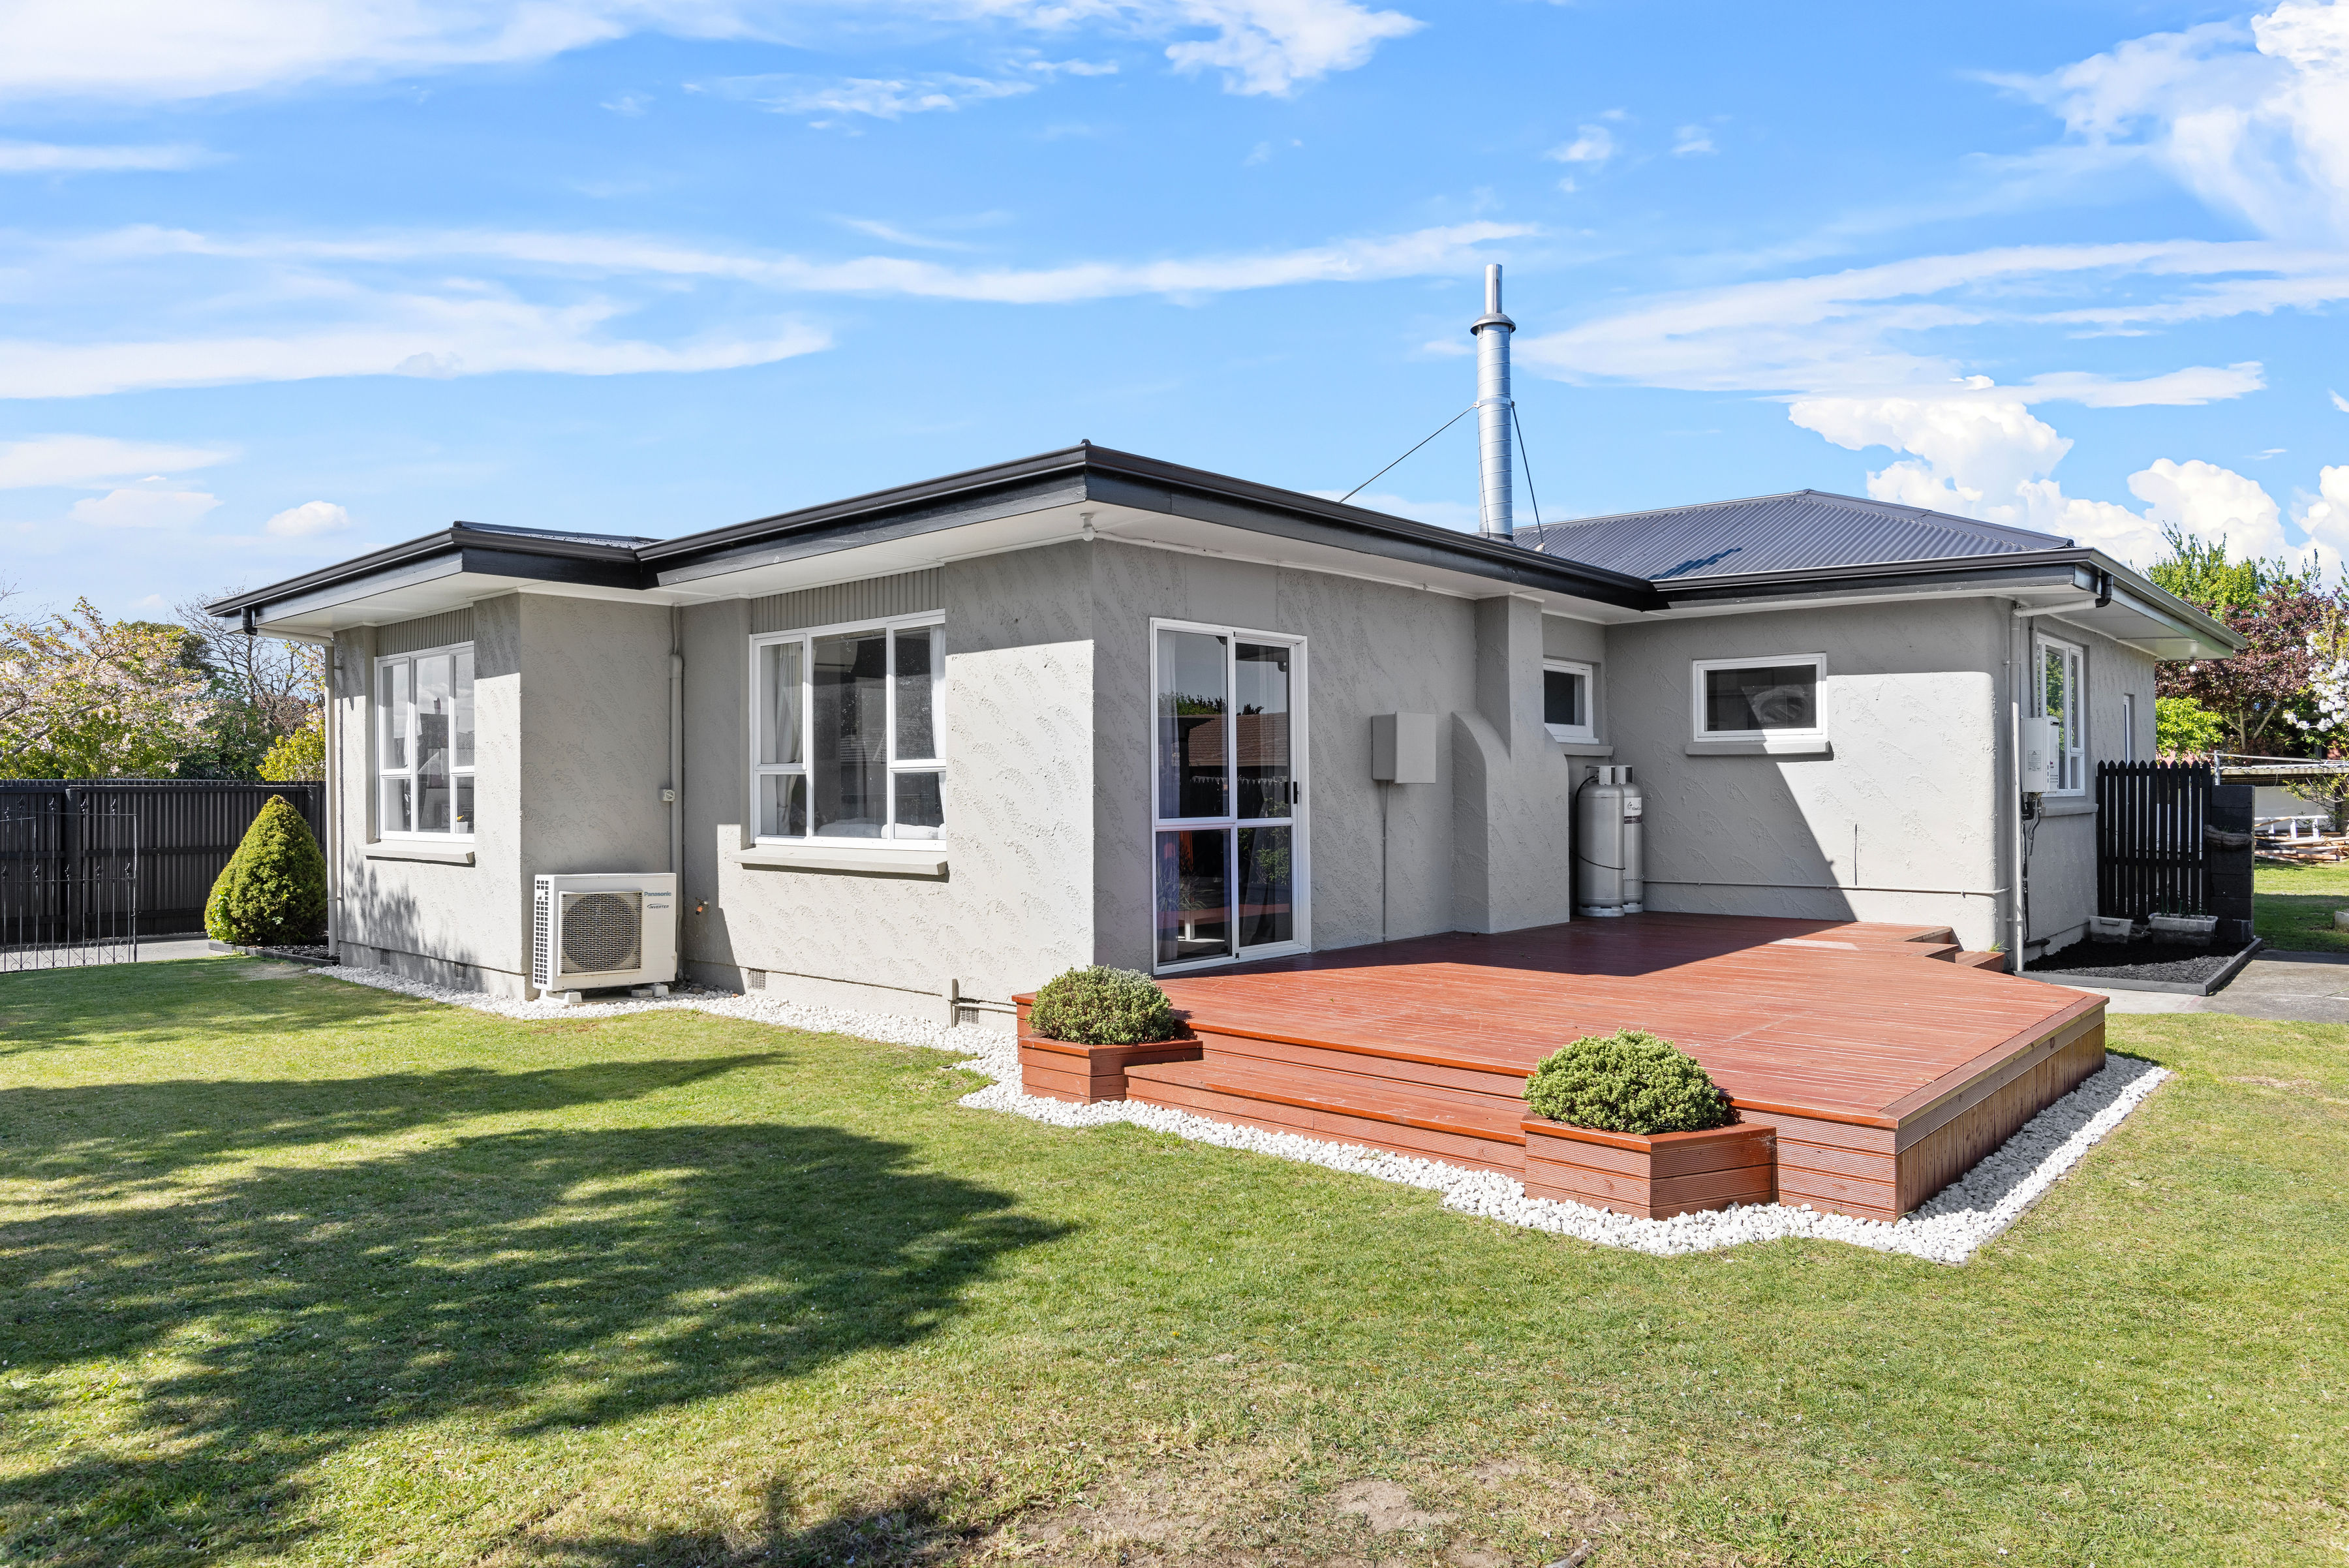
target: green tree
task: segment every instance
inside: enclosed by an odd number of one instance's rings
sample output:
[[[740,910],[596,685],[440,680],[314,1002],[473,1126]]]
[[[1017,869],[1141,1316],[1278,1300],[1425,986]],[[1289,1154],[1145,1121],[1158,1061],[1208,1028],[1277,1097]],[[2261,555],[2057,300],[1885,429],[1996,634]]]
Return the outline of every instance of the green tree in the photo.
[[[261,761],[258,770],[261,779],[271,782],[318,781],[325,778],[326,742],[324,730],[324,714],[320,713],[294,732],[279,737]]]
[[[2163,526],[2166,554],[2147,568],[2147,576],[2159,587],[2216,615],[2255,608],[2264,595],[2274,588],[2313,593],[2321,587],[2321,569],[2313,559],[2295,573],[2281,559],[2229,561],[2225,538],[2214,544],[2187,534],[2174,524]]]
[[[273,777],[261,767],[274,747],[318,717],[324,697],[325,649],[266,636],[245,636],[238,621],[210,615],[202,607],[218,594],[181,604],[178,610],[197,665],[204,673],[214,706],[201,745],[185,759],[180,771],[184,776],[247,779]]]
[[[327,905],[326,873],[323,855],[305,820],[283,796],[273,794],[257,815],[212,890],[205,909],[205,930],[215,940],[241,945],[279,945],[314,941],[324,929]]]
[[[2157,751],[2165,760],[2206,756],[2219,749],[2226,735],[2225,721],[2191,697],[2157,697]]]

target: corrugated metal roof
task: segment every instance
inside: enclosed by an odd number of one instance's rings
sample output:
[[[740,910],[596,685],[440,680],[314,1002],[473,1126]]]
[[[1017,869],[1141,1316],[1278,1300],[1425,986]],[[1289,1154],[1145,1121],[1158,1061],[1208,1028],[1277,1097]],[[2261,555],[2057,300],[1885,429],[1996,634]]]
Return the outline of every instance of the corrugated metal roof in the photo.
[[[1785,494],[1571,521],[1516,530],[1516,543],[1548,555],[1661,582],[1752,573],[1973,556],[2066,547],[2070,539],[1876,501],[1807,490]]]

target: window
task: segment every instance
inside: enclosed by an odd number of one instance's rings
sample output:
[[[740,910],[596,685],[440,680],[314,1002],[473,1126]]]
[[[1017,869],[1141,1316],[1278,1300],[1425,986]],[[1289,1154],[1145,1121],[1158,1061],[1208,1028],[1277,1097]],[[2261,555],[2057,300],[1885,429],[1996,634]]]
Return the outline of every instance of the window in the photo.
[[[936,840],[944,836],[938,695],[943,675],[942,625],[926,620],[753,639],[753,805],[757,837],[762,840]]]
[[[1299,640],[1222,628],[1157,622],[1153,627],[1154,763],[1152,848],[1155,866],[1154,952],[1159,969],[1300,950],[1307,940],[1300,815],[1304,787],[1304,644]]]
[[[474,658],[470,644],[380,659],[377,663],[378,831],[384,836],[434,835],[471,836],[475,826],[474,779],[475,750]]]
[[[2035,713],[2057,720],[2056,765],[2047,793],[2054,794],[2085,794],[2085,763],[2083,651],[2079,647],[2036,636],[2034,642],[2038,676],[2034,693]]]
[[[2124,693],[2121,699],[2121,761],[2133,763],[2137,760],[2136,730],[2136,706],[2134,694]]]
[[[1593,709],[1593,676],[1590,665],[1547,659],[1543,662],[1544,722],[1551,738],[1560,741],[1592,741],[1596,736]]]
[[[1703,660],[1694,663],[1692,691],[1694,732],[1697,740],[1823,740],[1826,734],[1823,691],[1824,656],[1813,654],[1729,660]]]

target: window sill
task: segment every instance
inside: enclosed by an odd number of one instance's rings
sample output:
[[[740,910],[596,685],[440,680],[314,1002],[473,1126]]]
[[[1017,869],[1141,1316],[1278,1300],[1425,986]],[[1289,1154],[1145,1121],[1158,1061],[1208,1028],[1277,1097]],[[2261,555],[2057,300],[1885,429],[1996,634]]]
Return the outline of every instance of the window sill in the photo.
[[[948,857],[944,847],[892,848],[761,844],[736,852],[736,862],[742,867],[848,871],[923,877],[939,877],[948,874]]]
[[[2097,805],[2093,799],[2077,796],[2043,796],[2039,815],[2044,817],[2092,815],[2097,811]]]
[[[1825,736],[1779,739],[1693,740],[1685,745],[1685,754],[1692,756],[1721,755],[1736,756],[1763,755],[1798,755],[1832,756],[1832,744]]]
[[[380,840],[365,846],[364,856],[366,859],[470,866],[475,865],[475,852],[471,845],[435,846],[408,841]]]

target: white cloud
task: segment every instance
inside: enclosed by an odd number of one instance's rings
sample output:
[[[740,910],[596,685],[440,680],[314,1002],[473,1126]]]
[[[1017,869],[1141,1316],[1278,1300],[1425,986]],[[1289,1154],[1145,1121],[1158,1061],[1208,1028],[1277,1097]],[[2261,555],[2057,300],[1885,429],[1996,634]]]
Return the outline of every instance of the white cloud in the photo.
[[[0,442],[0,489],[88,486],[157,471],[180,471],[212,465],[231,459],[235,453],[226,449],[124,441],[109,437],[61,434]]]
[[[967,105],[1033,92],[1036,83],[1019,80],[993,80],[947,74],[896,78],[824,78],[789,75],[719,78],[701,89],[756,104],[773,112],[818,116],[817,126],[838,123],[846,117],[860,116],[894,120],[909,114],[957,110]]]
[[[2294,521],[2311,539],[2344,556],[2349,556],[2349,464],[2324,467],[2321,471],[2318,494],[2294,506]]]
[[[753,332],[736,307],[729,332],[670,344],[613,337],[608,329],[638,307],[673,305],[688,286],[789,294],[896,296],[1026,306],[1150,295],[1178,298],[1302,284],[1354,282],[1458,273],[1480,264],[1490,242],[1528,234],[1531,227],[1479,222],[1280,252],[1127,262],[1084,262],[1048,268],[966,267],[895,255],[823,263],[778,254],[710,250],[635,236],[491,232],[388,234],[358,239],[217,240],[190,232],[140,228],[43,250],[16,269],[20,298],[50,292],[62,300],[150,303],[153,317],[120,316],[115,338],[94,341],[0,341],[0,397],[83,396],[140,389],[390,373],[438,377],[522,370],[595,375],[726,369],[768,362],[828,347],[824,330],[787,321]],[[244,329],[186,337],[168,329],[192,314],[225,318],[241,310],[252,318]]]
[[[640,118],[647,112],[652,101],[649,95],[626,90],[600,102],[599,106],[608,111],[628,118]]]
[[[2109,169],[2119,156],[2148,161],[2208,204],[2274,238],[2322,242],[2349,239],[2349,6],[2339,0],[2287,0],[2245,25],[2229,21],[2141,37],[2042,78],[2004,78],[2005,84],[2046,105],[2064,119],[2068,136],[2063,152]]]
[[[343,505],[320,500],[307,503],[280,512],[269,518],[264,525],[264,534],[281,539],[301,539],[345,530],[351,526],[351,517]]]
[[[211,160],[204,149],[190,145],[91,145],[77,146],[0,140],[0,173],[22,174],[134,171],[164,171],[187,170]]]
[[[1611,159],[1619,150],[1612,130],[1604,125],[1585,124],[1579,127],[1577,137],[1572,140],[1552,149],[1543,155],[1548,160],[1570,164],[1600,165]]]
[[[1711,154],[1717,151],[1709,132],[1702,127],[1696,125],[1684,125],[1677,130],[1672,152],[1676,156],[1687,156]]]
[[[191,524],[222,504],[216,496],[201,491],[171,488],[171,482],[160,476],[152,476],[136,484],[110,491],[107,495],[79,500],[68,510],[71,522],[107,528],[168,529]]]
[[[1283,95],[1300,84],[1366,64],[1380,43],[1420,29],[1416,18],[1345,0],[343,0],[329,5],[304,0],[21,0],[0,13],[0,99],[88,98],[178,100],[317,83],[396,78],[470,67],[532,62],[644,31],[693,39],[745,39],[806,44],[836,30],[850,41],[895,24],[1063,35],[1085,26],[1120,34],[1174,37],[1165,53],[1177,71],[1219,71],[1231,92]]]
[[[2155,526],[2171,526],[2211,543],[2226,542],[2232,556],[2263,559],[2294,553],[2282,527],[2279,505],[2259,483],[2236,472],[2199,460],[2180,462],[2163,458],[2128,478],[2129,490],[2147,504],[2146,519]]]
[[[1933,337],[1987,326],[2064,327],[2094,317],[2101,327],[2227,316],[2349,299],[2349,257],[2251,242],[2177,242],[2014,246],[1966,254],[1918,257],[1842,272],[1651,296],[1562,331],[1519,337],[1517,358],[1531,369],[1572,380],[1615,380],[1685,389],[1848,392],[1866,388],[1905,389],[1947,382],[1962,368]],[[2054,308],[2067,292],[2099,300],[2134,295],[2129,304],[2068,310]]]
[[[2345,398],[2337,391],[2330,391],[2331,400],[2337,410],[2344,413],[2349,413],[2349,398]]]

